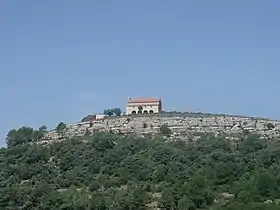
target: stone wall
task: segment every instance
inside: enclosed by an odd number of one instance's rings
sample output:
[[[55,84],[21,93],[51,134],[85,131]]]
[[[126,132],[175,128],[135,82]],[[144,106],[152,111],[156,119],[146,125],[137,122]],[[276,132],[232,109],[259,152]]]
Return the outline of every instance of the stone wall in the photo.
[[[174,136],[183,136],[194,135],[204,133],[211,133],[217,135],[221,134],[234,137],[245,132],[254,132],[267,137],[276,137],[280,136],[280,122],[266,119],[234,116],[228,116],[224,115],[216,116],[203,114],[176,115],[158,115],[136,116],[132,116],[112,117],[94,121],[90,125],[90,122],[84,122],[67,125],[67,129],[66,136],[72,137],[75,136],[81,136],[85,134],[86,130],[91,133],[103,131],[108,131],[116,133],[126,134],[139,133],[137,134],[152,133],[158,133],[161,126],[166,125],[173,131]],[[46,139],[57,139],[59,138],[55,131],[52,131],[47,134]]]

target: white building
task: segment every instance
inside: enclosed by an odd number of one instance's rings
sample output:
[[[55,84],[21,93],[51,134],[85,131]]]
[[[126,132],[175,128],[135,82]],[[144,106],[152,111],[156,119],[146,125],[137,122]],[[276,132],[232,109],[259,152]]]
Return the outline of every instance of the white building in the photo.
[[[133,114],[152,113],[159,113],[162,109],[162,104],[161,99],[155,98],[133,98],[135,99],[129,98],[127,102],[126,109],[126,114]]]

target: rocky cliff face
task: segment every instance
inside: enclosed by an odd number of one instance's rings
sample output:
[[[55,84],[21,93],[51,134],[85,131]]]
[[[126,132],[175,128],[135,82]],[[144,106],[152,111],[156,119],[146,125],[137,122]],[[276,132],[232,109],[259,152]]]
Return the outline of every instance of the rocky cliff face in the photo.
[[[243,133],[248,133],[250,132],[257,133],[265,137],[275,137],[280,136],[280,122],[271,120],[252,118],[247,117],[229,116],[197,115],[191,114],[193,115],[169,116],[156,115],[152,116],[127,116],[107,118],[90,122],[83,122],[67,125],[67,129],[66,136],[70,137],[83,135],[87,132],[91,133],[103,131],[107,131],[124,134],[142,134],[149,133],[154,134],[159,132],[159,128],[163,125],[167,125],[172,131],[174,136],[194,136],[205,133],[211,133],[215,135],[225,135],[233,138]],[[46,135],[46,140],[54,140],[59,138],[55,131],[51,131]]]

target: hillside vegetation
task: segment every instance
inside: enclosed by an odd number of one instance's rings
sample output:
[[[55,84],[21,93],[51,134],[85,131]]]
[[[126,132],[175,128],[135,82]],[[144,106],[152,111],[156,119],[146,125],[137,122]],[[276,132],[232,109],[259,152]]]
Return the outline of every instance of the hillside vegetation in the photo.
[[[276,139],[264,140],[255,135],[248,135],[236,142],[207,135],[196,141],[182,142],[184,141],[166,142],[163,137],[151,138],[143,138],[117,135],[106,133],[99,133],[92,136],[86,136],[54,143],[48,145],[32,144],[38,136],[38,131],[30,131],[25,135],[19,135],[16,130],[8,136],[9,146],[0,150],[0,209],[7,210],[101,210],[140,210],[151,209],[184,210],[206,209],[213,210],[273,210],[280,209],[280,146],[280,142]]]

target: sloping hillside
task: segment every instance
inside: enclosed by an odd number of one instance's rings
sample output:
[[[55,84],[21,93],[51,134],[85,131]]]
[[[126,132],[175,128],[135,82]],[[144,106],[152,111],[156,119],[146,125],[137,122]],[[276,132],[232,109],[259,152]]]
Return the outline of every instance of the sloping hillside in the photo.
[[[106,133],[99,133],[92,136],[84,136],[65,141],[53,143],[46,146],[27,143],[23,141],[6,149],[2,148],[0,152],[0,209],[11,210],[19,209],[26,210],[57,210],[62,209],[67,210],[86,209],[84,210],[107,209],[115,210],[168,209],[193,210],[197,209],[226,210],[254,209],[261,210],[280,209],[278,205],[280,194],[280,144],[278,139],[265,140],[253,135],[246,135],[236,143],[232,141],[207,135],[196,141],[188,141],[166,142],[160,137],[153,139],[145,138],[127,137]]]

